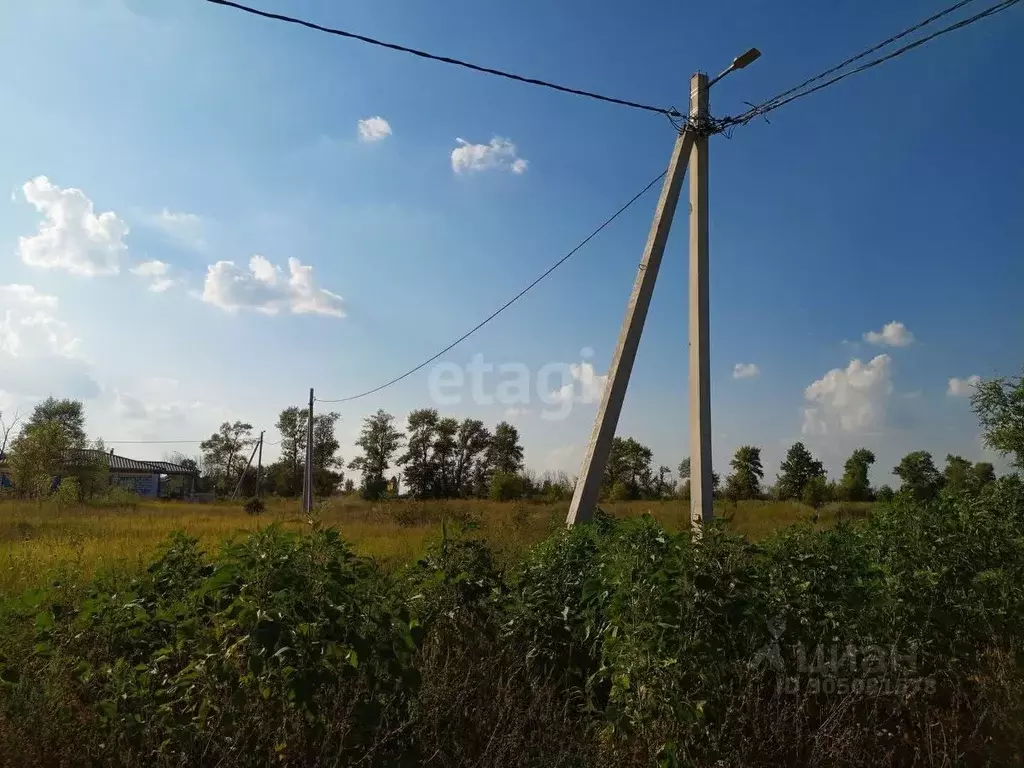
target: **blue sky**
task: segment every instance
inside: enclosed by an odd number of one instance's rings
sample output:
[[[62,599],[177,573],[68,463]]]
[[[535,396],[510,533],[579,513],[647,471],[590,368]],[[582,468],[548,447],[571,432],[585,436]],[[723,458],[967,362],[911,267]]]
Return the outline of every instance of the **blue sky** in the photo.
[[[665,167],[674,137],[668,121],[652,115],[497,79],[253,17],[203,2],[43,0],[8,9],[0,36],[0,101],[9,107],[0,128],[0,178],[12,192],[0,209],[0,407],[8,413],[50,393],[85,398],[91,433],[109,440],[202,439],[224,418],[242,418],[272,433],[277,410],[304,401],[310,386],[326,399],[361,392],[411,367],[472,326],[551,264]],[[710,212],[714,453],[717,468],[743,443],[761,444],[770,481],[788,444],[803,438],[835,473],[851,449],[864,444],[877,452],[876,483],[910,449],[985,458],[961,379],[1018,372],[1024,340],[1019,294],[1024,281],[1024,167],[1017,134],[1024,109],[1017,57],[1024,34],[1024,12],[1018,6],[774,113],[711,144]],[[937,10],[935,2],[878,3],[742,0],[730,4],[523,2],[494,9],[458,0],[444,4],[264,0],[259,6],[485,64],[649,103],[685,106],[689,75],[698,68],[716,72],[751,45],[763,50],[761,60],[715,85],[712,113],[734,114]],[[656,198],[656,189],[516,306],[444,358],[462,366],[476,353],[497,364],[593,363],[593,389],[607,369]],[[666,254],[619,430],[652,446],[657,461],[674,467],[687,452],[686,216],[680,215]],[[522,431],[529,465],[577,473],[595,405],[579,402],[565,420],[545,420],[535,398],[511,418]],[[380,407],[399,415],[431,403],[427,370],[377,395],[341,406],[338,433],[347,459],[362,417]],[[441,410],[496,423],[510,406],[474,403],[467,390],[462,403]],[[360,140],[358,121],[382,117],[391,132],[373,141]],[[156,458],[181,445],[122,445],[119,453]],[[279,268],[269,289],[249,269],[257,253],[265,275]],[[313,269],[289,287],[289,258]],[[735,364],[755,364],[758,375],[734,379]],[[455,157],[458,138],[478,147]]]

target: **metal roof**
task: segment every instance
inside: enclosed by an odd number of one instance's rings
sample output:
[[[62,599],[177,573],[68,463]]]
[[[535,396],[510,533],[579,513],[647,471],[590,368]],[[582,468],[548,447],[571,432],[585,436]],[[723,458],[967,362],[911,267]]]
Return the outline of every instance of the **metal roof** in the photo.
[[[198,472],[174,463],[161,461],[142,461],[116,455],[110,452],[93,449],[71,449],[66,453],[65,460],[70,465],[80,464],[99,460],[106,464],[111,471],[120,472],[129,472],[172,475],[196,475]],[[7,455],[0,452],[0,466],[4,465]]]

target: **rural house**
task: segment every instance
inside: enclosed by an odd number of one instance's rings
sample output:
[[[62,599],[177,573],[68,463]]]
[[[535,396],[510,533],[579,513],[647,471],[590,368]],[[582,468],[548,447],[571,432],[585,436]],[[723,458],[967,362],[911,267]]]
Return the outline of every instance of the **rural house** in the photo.
[[[90,465],[101,462],[108,467],[110,484],[122,487],[146,498],[155,498],[193,495],[195,487],[196,472],[186,467],[164,461],[143,461],[115,455],[113,449],[108,452],[91,449],[80,449],[69,452],[65,462],[65,468]],[[8,488],[13,486],[4,454],[0,454],[0,488]],[[56,477],[54,485],[59,485],[60,477]]]

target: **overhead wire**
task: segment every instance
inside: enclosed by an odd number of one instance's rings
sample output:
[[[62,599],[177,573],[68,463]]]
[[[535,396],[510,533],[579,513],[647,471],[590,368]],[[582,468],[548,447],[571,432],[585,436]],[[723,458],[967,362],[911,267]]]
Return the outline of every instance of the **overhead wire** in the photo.
[[[666,171],[662,171],[629,200],[603,222],[580,242],[522,290],[508,301],[467,332],[432,356],[398,376],[376,387],[352,396],[332,399],[315,398],[316,402],[329,403],[341,403],[353,401],[376,393],[401,381],[419,371],[445,354],[489,323],[514,304],[581,249],[629,208],[666,175]]]
[[[455,58],[430,53],[426,51],[380,40],[375,38],[341,29],[328,27],[319,24],[294,17],[258,9],[228,0],[205,0],[211,3],[228,7],[247,13],[269,19],[301,26],[329,34],[359,41],[372,45],[463,68],[515,81],[601,101],[678,118],[681,114],[673,107],[661,107],[630,100],[613,97],[590,91],[574,88],[489,67],[476,64]]]
[[[720,132],[736,125],[745,125],[757,117],[765,115],[785,105],[835,84],[846,78],[872,68],[904,54],[930,41],[1007,9],[1021,0],[1004,0],[976,14],[941,29],[891,52],[829,79],[809,89],[801,90],[806,86],[830,75],[872,53],[940,18],[962,7],[973,0],[963,0],[908,29],[807,80],[800,85],[783,92],[740,115],[716,120],[715,131]]]
[[[205,442],[205,439],[195,440],[111,440],[103,439],[104,444],[196,444]]]

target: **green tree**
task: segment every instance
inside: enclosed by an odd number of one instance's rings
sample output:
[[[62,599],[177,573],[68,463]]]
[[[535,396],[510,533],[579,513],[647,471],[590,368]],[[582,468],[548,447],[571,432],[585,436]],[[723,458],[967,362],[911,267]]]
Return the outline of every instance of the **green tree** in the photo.
[[[943,474],[943,486],[952,493],[962,493],[974,491],[973,463],[960,456],[948,454],[946,458],[946,464]]]
[[[662,464],[658,469],[657,474],[654,478],[654,486],[652,489],[652,495],[656,498],[661,499],[671,496],[673,485],[671,478],[672,471],[670,467]]]
[[[518,473],[522,469],[524,451],[519,441],[520,437],[517,429],[508,422],[502,421],[496,427],[493,437],[487,450],[487,464],[491,471],[512,474]]]
[[[60,475],[70,448],[69,435],[64,426],[57,421],[43,421],[28,426],[11,442],[8,460],[10,474],[15,493],[25,498],[41,498],[49,494],[55,477]]]
[[[892,502],[895,496],[895,493],[891,486],[884,484],[875,493],[875,497],[877,501],[885,503]]]
[[[681,482],[687,480],[689,480],[691,471],[691,461],[690,457],[685,457],[680,463],[678,469],[679,478]]]
[[[398,464],[403,466],[404,478],[408,493],[415,498],[426,498],[430,496],[435,484],[436,465],[433,454],[439,419],[438,412],[434,409],[418,409],[409,413],[406,428],[406,450],[397,460]]]
[[[342,457],[338,455],[340,445],[335,434],[335,426],[341,415],[335,412],[315,414],[313,422],[312,460],[314,493],[319,496],[331,495],[342,480],[344,463]]]
[[[935,499],[942,487],[943,478],[934,465],[931,454],[926,451],[916,451],[907,454],[893,471],[901,480],[900,494],[910,497],[919,502],[927,502]]]
[[[802,442],[796,442],[788,451],[782,464],[776,488],[776,493],[779,499],[799,499],[803,497],[804,489],[809,480],[816,477],[824,477],[825,471],[821,462],[815,459]]]
[[[869,469],[876,459],[872,451],[865,448],[858,448],[851,455],[844,464],[844,471],[840,484],[840,493],[843,500],[857,502],[871,500],[871,490],[868,477]]]
[[[726,479],[725,497],[735,500],[755,499],[760,497],[760,482],[764,474],[762,465],[760,448],[748,445],[739,447],[730,463],[733,473]]]
[[[648,493],[652,485],[651,463],[653,455],[651,449],[632,438],[624,438],[615,436],[611,445],[602,484],[602,489],[605,496],[611,498],[616,494],[619,498],[636,499]]]
[[[281,411],[275,426],[280,434],[280,458],[281,468],[268,472],[272,479],[272,485],[277,493],[284,496],[299,496],[302,491],[302,468],[305,462],[308,412],[306,408],[292,406]]]
[[[466,418],[460,425],[456,437],[456,459],[454,468],[453,485],[455,494],[459,496],[469,496],[474,492],[473,479],[482,464],[492,438],[490,433],[480,420]],[[486,466],[481,469],[486,472]]]
[[[972,408],[978,419],[982,430],[983,441],[987,447],[1011,458],[1013,465],[1019,469],[1024,469],[1024,375],[1016,378],[998,377],[980,381],[971,397]]]
[[[222,493],[230,493],[239,479],[247,458],[245,450],[253,445],[253,440],[251,435],[252,425],[241,421],[222,423],[218,431],[200,444],[206,469],[216,489]]]
[[[819,518],[819,510],[828,501],[829,495],[829,490],[827,481],[824,475],[814,475],[808,479],[804,486],[801,498],[802,502],[811,507],[814,511],[814,521],[817,522]]]
[[[459,423],[457,419],[450,417],[444,417],[438,421],[433,451],[435,468],[435,478],[432,490],[432,496],[436,498],[449,498],[458,494],[455,485],[455,467],[457,460],[457,434],[459,430]]]
[[[69,399],[57,399],[51,396],[36,405],[24,429],[30,430],[45,424],[56,424],[64,432],[67,448],[84,448],[86,444],[85,422],[84,407],[81,401]]]
[[[386,491],[388,482],[385,477],[385,473],[388,469],[394,454],[400,446],[403,436],[394,426],[394,417],[381,408],[375,414],[364,419],[360,436],[355,445],[363,449],[363,455],[353,458],[348,468],[362,472],[361,492],[365,498],[380,498]]]
[[[996,482],[997,478],[995,473],[993,464],[988,462],[978,462],[973,465],[972,472],[973,480],[975,488],[980,490]]]

